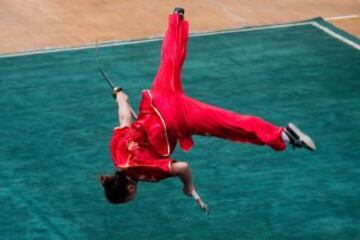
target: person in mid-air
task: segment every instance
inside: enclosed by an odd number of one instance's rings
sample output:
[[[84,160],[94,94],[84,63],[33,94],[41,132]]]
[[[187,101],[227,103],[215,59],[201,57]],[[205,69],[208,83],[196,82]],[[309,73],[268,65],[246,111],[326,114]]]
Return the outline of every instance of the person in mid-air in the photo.
[[[169,177],[179,177],[183,184],[183,192],[188,196],[194,196],[195,190],[189,165],[185,162],[173,160],[170,156],[178,143],[183,150],[188,151],[193,145],[192,135],[212,136],[243,143],[248,143],[260,145],[266,145],[277,151],[285,150],[287,143],[300,148],[304,147],[312,151],[316,148],[311,138],[298,129],[295,125],[291,123],[284,127],[276,126],[257,117],[248,115],[242,115],[213,106],[207,104],[191,98],[184,93],[181,81],[181,70],[185,59],[188,37],[188,23],[184,18],[184,9],[176,7],[174,11],[169,17],[168,28],[163,41],[160,67],[150,90],[143,91],[137,119],[133,121],[131,108],[128,102],[128,97],[123,91],[113,90],[119,109],[119,126],[114,129],[110,144],[112,159],[116,169],[113,175],[105,175],[100,177],[101,184],[104,188],[106,197],[110,202],[115,204],[128,202],[136,196],[137,182],[142,181],[156,182]]]

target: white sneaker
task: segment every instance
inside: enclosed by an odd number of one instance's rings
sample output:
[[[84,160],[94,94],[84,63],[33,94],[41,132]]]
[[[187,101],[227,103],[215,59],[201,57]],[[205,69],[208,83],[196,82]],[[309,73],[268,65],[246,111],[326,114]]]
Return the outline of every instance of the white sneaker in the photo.
[[[302,148],[300,147],[304,147],[312,151],[314,151],[316,150],[316,146],[314,142],[309,136],[305,134],[300,130],[292,123],[289,123],[284,129],[284,131],[289,138],[290,140],[290,144],[291,144],[295,147]]]

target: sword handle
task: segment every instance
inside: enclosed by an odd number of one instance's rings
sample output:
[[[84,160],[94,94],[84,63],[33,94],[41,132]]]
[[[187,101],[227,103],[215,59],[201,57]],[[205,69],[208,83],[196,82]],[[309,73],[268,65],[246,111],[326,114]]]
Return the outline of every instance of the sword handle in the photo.
[[[116,99],[116,95],[120,92],[121,92],[124,90],[120,87],[115,87],[112,92],[112,95],[114,99]],[[137,115],[131,106],[129,105],[130,110],[134,118],[137,119]]]
[[[120,87],[115,87],[112,92],[112,95],[114,99],[116,99],[116,95],[120,92],[121,92],[124,90]]]

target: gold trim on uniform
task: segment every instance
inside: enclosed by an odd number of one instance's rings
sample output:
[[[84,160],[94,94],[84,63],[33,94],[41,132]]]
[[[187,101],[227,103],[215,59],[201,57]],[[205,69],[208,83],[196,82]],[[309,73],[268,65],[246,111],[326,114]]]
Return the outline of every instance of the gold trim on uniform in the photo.
[[[159,117],[161,121],[164,128],[164,135],[166,140],[167,148],[167,153],[166,155],[162,155],[166,157],[169,156],[170,152],[170,145],[168,140],[167,129],[165,122],[165,121],[162,116],[158,110],[153,104],[153,98],[151,94],[150,90],[143,90],[146,91],[149,93],[151,100],[151,107],[152,107]]]

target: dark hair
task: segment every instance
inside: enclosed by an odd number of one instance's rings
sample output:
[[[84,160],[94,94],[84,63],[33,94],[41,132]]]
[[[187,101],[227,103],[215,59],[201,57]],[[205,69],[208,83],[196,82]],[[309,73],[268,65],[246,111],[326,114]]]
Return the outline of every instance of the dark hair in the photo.
[[[104,188],[105,192],[105,195],[108,201],[114,204],[116,204],[123,203],[128,193],[129,192],[127,187],[129,183],[129,181],[126,177],[124,173],[120,171],[116,171],[113,176],[106,177],[106,178],[102,184]]]

